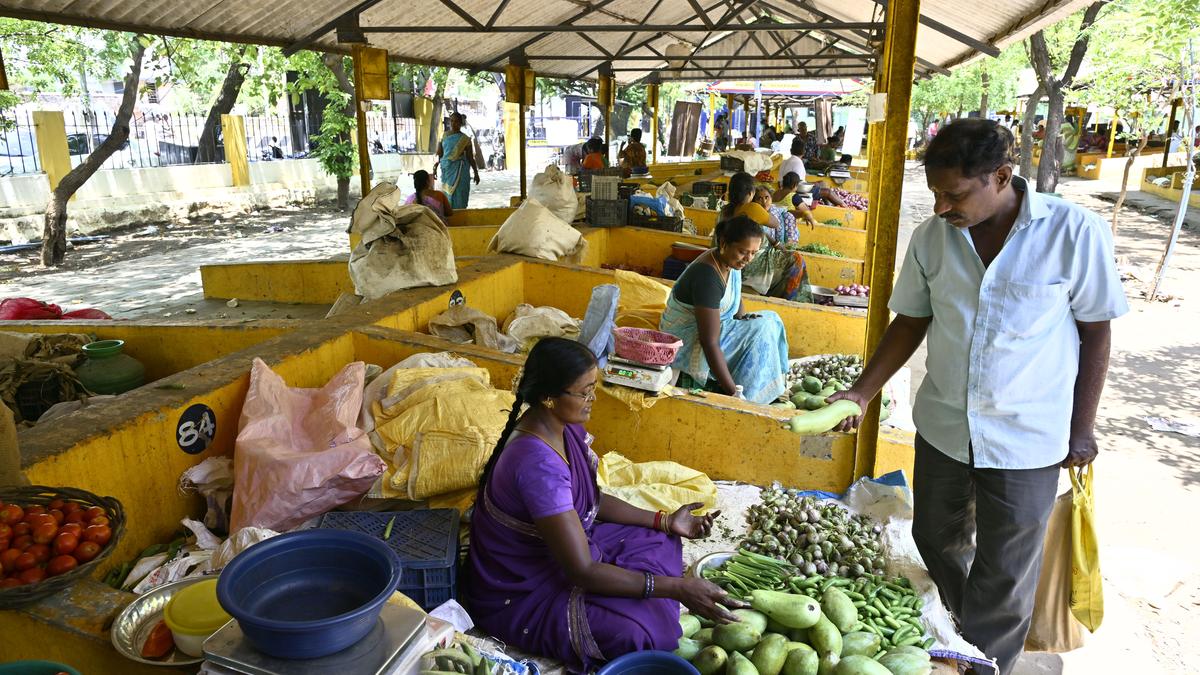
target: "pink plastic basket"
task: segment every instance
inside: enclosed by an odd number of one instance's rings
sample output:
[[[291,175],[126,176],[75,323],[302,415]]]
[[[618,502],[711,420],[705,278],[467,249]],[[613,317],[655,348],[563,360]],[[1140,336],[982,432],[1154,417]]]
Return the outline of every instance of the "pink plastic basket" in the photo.
[[[671,365],[679,349],[683,346],[683,342],[673,335],[654,330],[630,327],[619,327],[614,330],[616,355],[621,358],[650,365]]]

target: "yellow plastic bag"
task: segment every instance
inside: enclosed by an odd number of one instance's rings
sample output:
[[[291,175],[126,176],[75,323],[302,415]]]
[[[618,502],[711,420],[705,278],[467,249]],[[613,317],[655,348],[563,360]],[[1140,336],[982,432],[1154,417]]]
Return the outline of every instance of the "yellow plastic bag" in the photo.
[[[620,291],[620,298],[615,323],[622,327],[636,327],[657,330],[661,315],[665,307],[671,288],[659,282],[634,272],[623,270],[616,270],[614,276]]]
[[[597,471],[597,482],[604,493],[612,495],[634,506],[649,510],[666,510],[669,514],[688,503],[702,503],[705,511],[716,506],[717,491],[715,484],[704,473],[671,461],[656,461],[635,463],[616,452],[608,452],[601,458]]]
[[[1093,632],[1100,626],[1103,618],[1103,599],[1102,578],[1100,570],[1098,544],[1094,526],[1093,468],[1089,465],[1076,470],[1071,469],[1070,474],[1073,490],[1072,507],[1072,563],[1071,612],[1083,625]]]

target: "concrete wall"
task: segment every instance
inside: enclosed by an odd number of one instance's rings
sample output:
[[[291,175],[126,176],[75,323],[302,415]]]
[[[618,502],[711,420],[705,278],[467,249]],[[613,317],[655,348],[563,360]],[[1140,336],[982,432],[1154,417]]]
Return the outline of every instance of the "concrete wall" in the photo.
[[[80,190],[70,204],[68,226],[71,232],[90,233],[139,221],[165,222],[200,213],[242,211],[257,207],[331,200],[336,194],[336,180],[321,169],[317,160],[311,158],[250,163],[249,187],[233,187],[230,165],[226,164],[191,165],[98,171]],[[22,242],[40,239],[43,212],[50,195],[50,187],[45,173],[0,178],[0,239]],[[431,155],[405,154],[372,155],[374,181],[396,181],[418,169],[431,167],[434,161]],[[356,177],[351,180],[351,196],[357,195],[359,182]]]

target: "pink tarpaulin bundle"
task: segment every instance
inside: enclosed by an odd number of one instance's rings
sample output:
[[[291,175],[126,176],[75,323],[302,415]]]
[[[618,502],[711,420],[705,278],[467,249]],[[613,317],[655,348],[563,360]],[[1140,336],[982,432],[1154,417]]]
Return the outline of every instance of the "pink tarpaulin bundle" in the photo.
[[[72,319],[88,319],[111,320],[111,316],[101,310],[88,308],[64,313],[58,305],[47,303],[31,298],[7,298],[0,302],[0,320],[49,320]]]

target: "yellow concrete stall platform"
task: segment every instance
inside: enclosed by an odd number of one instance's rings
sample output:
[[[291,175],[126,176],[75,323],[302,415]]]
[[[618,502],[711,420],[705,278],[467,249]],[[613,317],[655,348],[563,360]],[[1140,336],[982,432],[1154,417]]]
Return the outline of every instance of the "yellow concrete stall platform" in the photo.
[[[812,227],[798,225],[799,244],[822,243],[850,259],[861,260],[867,256],[867,231],[862,227],[834,226],[822,223],[821,220],[844,219],[849,213],[851,219],[857,222],[860,216],[865,224],[866,211],[855,211],[822,206],[813,211],[818,224]],[[685,215],[695,223],[698,234],[702,236],[710,236],[716,224],[718,213],[712,210],[690,207],[685,207]]]
[[[1142,191],[1162,197],[1177,204],[1182,198],[1186,166],[1171,166],[1169,167],[1156,167],[1146,169],[1140,187]],[[1200,175],[1194,180],[1189,200],[1189,206],[1193,208],[1200,208]],[[1158,185],[1152,180],[1166,176],[1171,181],[1166,185]]]
[[[1077,154],[1075,176],[1092,180],[1121,181],[1128,158],[1121,154],[1108,157],[1102,152]],[[1141,181],[1146,172],[1156,169],[1161,169],[1164,161],[1164,151],[1160,149],[1156,152],[1152,151],[1138,156],[1134,161],[1129,180],[1131,185],[1136,185]],[[1176,153],[1169,158],[1172,164],[1186,162],[1186,154]]]

